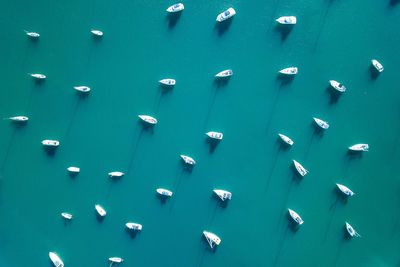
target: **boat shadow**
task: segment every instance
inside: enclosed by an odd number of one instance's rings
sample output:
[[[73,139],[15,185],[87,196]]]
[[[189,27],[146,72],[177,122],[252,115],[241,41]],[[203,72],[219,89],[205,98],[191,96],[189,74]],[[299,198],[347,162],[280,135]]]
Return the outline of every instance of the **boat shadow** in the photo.
[[[329,205],[329,210],[331,210],[335,208],[338,204],[341,204],[346,205],[349,197],[341,192],[337,186],[334,187],[331,192],[335,196],[334,200],[330,206]]]
[[[357,151],[347,150],[346,153],[346,157],[348,160],[352,160],[361,159],[363,155],[363,153],[359,151]]]
[[[342,95],[342,93],[336,90],[332,89],[332,87],[331,86],[327,86],[326,89],[326,91],[329,96],[329,104],[332,105],[336,104],[339,100]]]
[[[218,145],[219,145],[220,141],[221,140],[218,140],[210,138],[206,138],[205,141],[206,145],[207,143],[209,147],[209,153],[212,154],[213,154]]]
[[[188,173],[192,173],[193,169],[194,169],[194,165],[187,164],[185,163],[181,160],[182,168],[182,172],[181,176],[184,172]]]
[[[54,157],[55,154],[57,150],[57,147],[49,146],[43,146],[43,149],[48,156],[53,157]]]
[[[285,142],[278,136],[276,140],[276,142],[278,149],[276,153],[277,154],[279,154],[280,151],[288,151],[291,147],[291,145],[290,145]]]
[[[67,175],[72,179],[76,178],[77,177],[79,173],[77,172],[71,172],[67,170]]]
[[[313,136],[318,136],[316,137],[322,138],[324,135],[325,134],[325,130],[323,129],[319,126],[313,121],[312,120],[310,127],[311,125],[311,127],[313,131]]]
[[[276,77],[277,82],[279,83],[279,87],[281,88],[289,85],[293,82],[296,75],[285,75],[278,72],[278,73]]]
[[[159,194],[156,192],[155,195],[155,197],[159,200],[162,205],[164,205],[168,202],[167,201],[169,198],[170,197]]]
[[[300,229],[300,225],[293,220],[290,216],[289,213],[286,213],[286,217],[288,221],[288,222],[287,226],[290,231],[291,229],[291,232],[295,233]]]
[[[129,235],[131,239],[135,239],[140,231],[133,230],[126,227],[125,228],[125,232]]]
[[[400,3],[400,0],[390,0],[389,2],[389,6],[392,7],[393,7]]]
[[[227,77],[215,77],[214,81],[213,82],[214,86],[218,89],[222,88],[223,87],[227,86],[230,80],[231,76]]]
[[[217,195],[213,193],[211,196],[211,199],[215,200],[217,202],[217,206],[222,208],[224,209],[228,207],[230,201],[228,200],[222,201]]]
[[[173,84],[172,86],[170,85],[166,86],[168,85],[159,84],[159,90],[161,93],[161,97],[163,97],[165,95],[170,94],[172,93],[175,86]]]
[[[287,25],[277,24],[274,29],[274,31],[280,35],[281,41],[282,42],[284,42],[292,31],[293,29],[294,28],[290,25]]]
[[[216,22],[214,28],[218,35],[221,36],[230,28],[230,24],[231,25],[234,18],[233,17],[229,19],[221,22]]]
[[[173,13],[168,13],[165,18],[168,25],[168,28],[171,30],[175,27],[181,16],[181,14],[184,12],[177,12]]]
[[[95,209],[94,213],[95,212],[96,219],[99,223],[103,222],[103,221],[105,217],[106,216],[101,216]]]
[[[372,81],[376,80],[378,77],[380,73],[380,72],[376,70],[376,68],[372,65],[370,65],[369,68],[369,76]]]
[[[212,253],[215,253],[217,250],[218,246],[216,244],[212,249],[210,246],[208,243],[208,242],[204,235],[202,235],[200,239],[203,244],[204,242],[205,247],[206,245],[206,250]]]
[[[142,120],[139,119],[138,122],[142,127],[142,132],[148,132],[152,134],[154,134],[154,125],[152,124],[147,123]]]

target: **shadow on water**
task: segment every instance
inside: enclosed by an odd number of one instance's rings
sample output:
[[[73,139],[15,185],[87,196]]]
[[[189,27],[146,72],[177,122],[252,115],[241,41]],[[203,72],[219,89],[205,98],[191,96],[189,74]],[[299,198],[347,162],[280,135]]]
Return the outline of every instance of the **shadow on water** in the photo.
[[[168,86],[160,84],[159,87],[159,92],[160,93],[156,94],[156,97],[154,101],[154,106],[153,111],[154,109],[154,114],[157,114],[159,110],[161,103],[162,98],[167,95],[170,94],[172,94],[174,87],[172,86]]]
[[[181,16],[182,12],[177,12],[173,13],[168,13],[166,16],[166,21],[168,25],[168,28],[171,30],[175,27]]]
[[[132,157],[130,159],[127,170],[127,174],[129,174],[131,170],[136,154],[143,132],[145,130],[142,128],[139,133],[135,142],[133,142],[132,147]]]
[[[87,93],[82,93],[77,91],[76,93],[77,99],[76,101],[73,109],[71,118],[69,122],[66,130],[65,139],[69,136],[70,131],[72,127],[72,125],[76,116],[80,100],[81,101],[86,101],[88,97],[89,94]]]
[[[140,231],[135,230],[127,228],[128,227],[125,227],[125,231],[130,237],[132,239],[136,238],[136,237]]]
[[[278,72],[276,79],[279,84],[279,88],[281,88],[287,86],[288,86],[293,82],[296,75],[287,75],[279,73]]]
[[[393,7],[400,3],[400,0],[390,0],[389,3],[389,7]]]
[[[53,157],[54,157],[55,154],[57,150],[57,147],[51,146],[47,146],[43,145],[43,147],[42,145],[43,149],[48,156]]]
[[[167,202],[167,201],[170,197],[162,195],[156,192],[155,194],[156,198],[160,201],[161,204],[165,205]]]
[[[376,80],[378,77],[380,73],[373,65],[370,65],[369,70],[369,76],[372,81]]]
[[[98,222],[100,223],[104,220],[105,216],[101,216],[97,211],[95,211],[95,215]]]
[[[293,30],[293,26],[289,25],[283,25],[278,23],[275,27],[275,32],[276,32],[280,35],[282,43],[283,42],[284,42],[292,31]]]
[[[230,19],[220,22],[216,22],[214,29],[216,30],[219,36],[222,36],[230,27],[234,18],[230,18]]]
[[[214,192],[211,196],[211,198],[215,201],[216,201],[218,207],[219,205],[219,207],[224,209],[228,207],[230,200],[228,200],[222,201]]]
[[[207,137],[205,140],[206,144],[207,143],[209,147],[209,152],[210,154],[214,153],[215,149],[216,149],[220,142],[220,140],[218,140],[210,138]]]
[[[227,76],[229,77],[217,77],[215,78],[213,83],[214,85],[217,89],[227,86],[231,78],[231,76]]]
[[[354,160],[361,159],[363,155],[363,153],[358,151],[347,150],[346,155],[346,159],[350,160]]]
[[[342,93],[336,90],[332,89],[332,87],[331,86],[327,86],[326,91],[329,96],[329,104],[332,105],[336,104],[339,100],[342,95]]]

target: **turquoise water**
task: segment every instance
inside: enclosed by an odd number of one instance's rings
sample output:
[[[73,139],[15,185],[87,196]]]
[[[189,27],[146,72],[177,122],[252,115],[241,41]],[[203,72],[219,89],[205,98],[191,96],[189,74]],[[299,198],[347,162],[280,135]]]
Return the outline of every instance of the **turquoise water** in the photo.
[[[168,19],[164,10],[173,2],[157,1],[3,1],[1,11],[1,69],[0,116],[28,115],[31,120],[22,128],[5,121],[0,122],[0,266],[50,266],[48,251],[56,251],[68,266],[107,266],[107,257],[118,256],[125,258],[124,266],[326,266],[398,266],[400,234],[399,127],[399,91],[397,77],[400,7],[395,1],[303,1],[185,1],[185,10],[176,21]],[[232,5],[238,14],[226,28],[215,28],[215,15]],[[275,27],[274,19],[280,15],[297,15],[298,22],[289,33]],[[212,188],[228,189],[233,193],[232,201],[223,209],[212,196]],[[296,210],[306,221],[297,232],[288,227],[287,207]],[[213,254],[201,236],[203,230],[214,232],[222,238],[222,243]],[[291,65],[299,66],[299,73],[290,83],[277,79],[276,71]],[[349,90],[336,100],[327,89],[329,79],[340,80]],[[339,199],[334,189],[336,181],[348,186],[357,193],[346,203]],[[204,134],[208,130],[224,131],[224,139],[212,152]],[[371,150],[360,157],[349,157],[346,146],[364,142],[370,144]],[[138,114],[152,114],[160,121],[152,130],[143,130],[137,119]],[[216,84],[212,75],[225,68],[232,68],[236,74],[224,85]],[[61,145],[53,156],[46,154],[39,141],[52,138],[60,140]],[[323,135],[316,133],[312,124],[313,115],[328,120],[331,126]],[[299,160],[311,173],[299,181],[294,175],[291,159]],[[191,172],[184,171],[178,155],[183,153],[193,156],[198,163]],[[143,231],[132,239],[126,232],[123,225],[129,221],[143,223]],[[374,57],[383,63],[385,70],[376,80],[370,74],[370,61]],[[294,138],[295,144],[291,149],[281,149],[277,140],[278,131]],[[349,221],[363,237],[351,240],[344,238],[344,221]],[[175,195],[164,204],[154,194],[158,186],[173,190]],[[178,83],[172,91],[163,91],[156,81],[166,77],[174,77]],[[90,86],[93,90],[87,98],[80,98],[71,87],[82,84]],[[101,223],[96,219],[94,208],[98,202],[107,209],[108,215]],[[49,76],[43,84],[36,84],[25,73],[41,72]],[[128,173],[119,181],[111,181],[106,174],[115,170]],[[36,42],[27,39],[22,30],[38,31],[42,37]],[[65,172],[68,166],[81,166],[81,173],[73,179]],[[95,41],[90,34],[92,27],[104,30],[104,38]],[[63,211],[71,212],[75,219],[66,225],[59,215]]]

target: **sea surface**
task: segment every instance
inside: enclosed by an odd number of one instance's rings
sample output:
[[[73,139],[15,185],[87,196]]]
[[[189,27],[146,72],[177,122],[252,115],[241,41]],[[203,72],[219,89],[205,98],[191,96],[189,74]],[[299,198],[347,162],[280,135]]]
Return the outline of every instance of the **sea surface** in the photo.
[[[398,0],[367,1],[355,0],[234,0],[228,1],[184,0],[185,10],[178,16],[167,16],[165,9],[175,2],[158,0],[34,1],[2,0],[0,11],[0,79],[0,116],[4,118],[19,115],[29,116],[29,123],[19,126],[7,120],[0,121],[0,267],[51,266],[48,251],[56,251],[67,267],[108,266],[108,257],[117,256],[124,258],[123,266],[163,266],[170,267],[209,266],[295,266],[300,267],[341,266],[363,267],[400,266],[400,91],[399,82],[400,4]],[[212,252],[202,236],[203,229],[213,232],[222,238],[220,246]],[[212,194],[214,187],[232,191],[232,200],[223,207]],[[215,25],[216,15],[231,6],[236,9],[237,15],[227,23]],[[274,20],[281,15],[296,15],[299,22],[293,27],[277,27]],[[287,208],[297,211],[305,221],[299,229],[292,228],[287,216]],[[358,155],[347,154],[347,147],[357,143],[368,143],[371,151]],[[53,154],[46,153],[41,144],[42,139],[57,139],[62,143]],[[276,71],[289,66],[298,66],[299,74],[292,79],[282,79]],[[139,114],[153,115],[159,122],[154,128],[144,128],[137,118]],[[336,192],[335,183],[342,183],[357,193],[346,201]],[[225,138],[215,146],[210,145],[205,136],[206,131],[222,131]],[[125,231],[125,223],[129,221],[141,223],[144,229],[133,238]],[[331,79],[341,81],[348,89],[343,95],[334,94],[327,81]],[[184,169],[179,154],[191,155],[198,163],[191,172]],[[233,68],[234,76],[226,82],[216,82],[214,76],[218,71]],[[154,191],[158,186],[174,191],[173,197],[162,203]],[[297,159],[310,173],[302,179],[295,174],[291,159]],[[344,221],[349,222],[361,234],[361,238],[350,239],[345,236]],[[330,128],[323,132],[316,130],[311,117],[318,117],[330,122]],[[292,148],[283,147],[276,136],[279,132],[289,136],[296,142]],[[173,77],[178,81],[173,89],[160,88],[158,79]],[[375,57],[385,66],[384,72],[377,76],[369,63]],[[108,211],[103,221],[96,219],[94,207],[98,202]],[[89,85],[92,90],[86,98],[72,89],[78,85]],[[44,73],[48,78],[42,83],[36,83],[27,73]],[[111,180],[106,173],[111,171],[121,171],[127,173],[120,180]],[[74,178],[65,171],[68,166],[79,166],[82,172]],[[37,31],[42,35],[36,42],[26,37],[24,30]],[[66,223],[59,214],[64,211],[72,213],[75,219]],[[93,38],[90,29],[101,29],[105,35],[101,38]]]

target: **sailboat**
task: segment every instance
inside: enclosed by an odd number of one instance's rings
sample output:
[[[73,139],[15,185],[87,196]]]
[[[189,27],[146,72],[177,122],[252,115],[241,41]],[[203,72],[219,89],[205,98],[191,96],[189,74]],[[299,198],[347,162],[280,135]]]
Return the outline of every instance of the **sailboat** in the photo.
[[[207,241],[210,247],[210,248],[214,248],[214,247],[219,245],[221,243],[221,239],[215,234],[211,232],[207,231],[203,231],[203,234]]]
[[[64,267],[64,264],[60,257],[54,252],[49,252],[49,257],[52,262],[53,263],[55,267]]]

